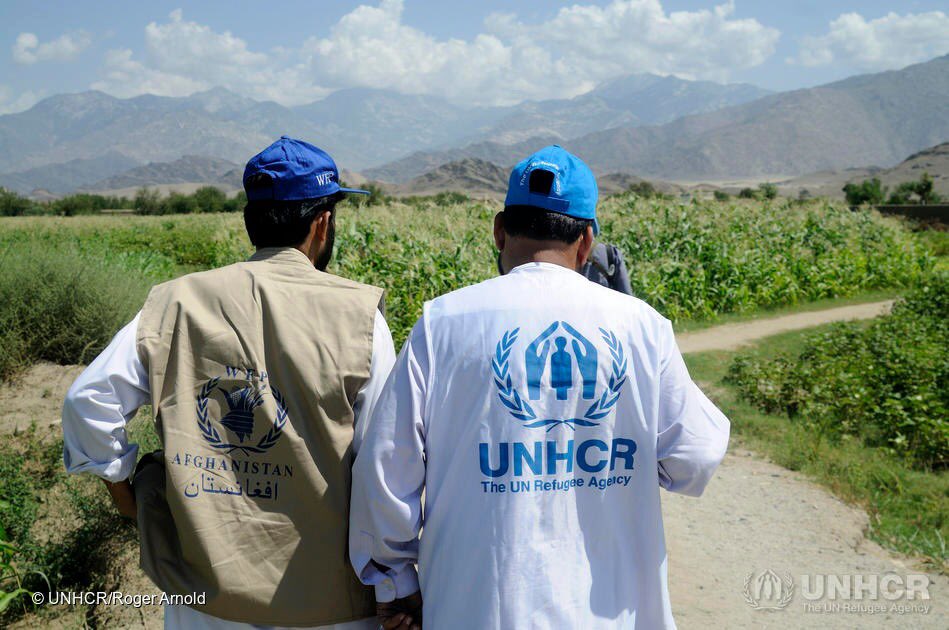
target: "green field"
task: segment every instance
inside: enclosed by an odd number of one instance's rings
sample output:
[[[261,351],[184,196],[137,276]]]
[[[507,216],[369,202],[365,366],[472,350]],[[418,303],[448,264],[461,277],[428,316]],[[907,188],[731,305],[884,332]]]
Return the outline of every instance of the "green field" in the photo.
[[[757,311],[909,285],[934,265],[934,258],[915,236],[894,219],[885,219],[869,211],[852,212],[840,204],[741,201],[685,204],[630,195],[611,197],[601,204],[602,240],[618,244],[626,257],[634,292],[674,321],[708,322],[727,314],[747,315]],[[54,296],[26,296],[32,289],[18,280],[23,277],[46,278],[45,285],[64,284],[59,295],[80,292],[103,321],[100,331],[82,343],[82,352],[45,349],[3,338],[0,356],[0,376],[11,373],[34,357],[61,362],[84,362],[107,341],[106,329],[132,317],[150,284],[190,271],[211,268],[243,259],[252,252],[240,215],[219,213],[153,217],[133,216],[23,217],[0,219],[0,263],[16,270],[0,279],[0,291],[8,306],[0,321],[15,322],[23,316],[13,305],[28,303],[27,311],[39,319],[45,311],[57,315],[60,327],[85,329],[83,313],[65,312]],[[341,207],[337,221],[337,249],[330,270],[343,276],[381,286],[387,290],[387,315],[397,344],[401,344],[425,301],[453,289],[494,276],[496,254],[491,236],[491,219],[501,206],[486,202],[442,203],[422,199],[410,204],[394,202],[384,206]],[[103,284],[102,275],[116,279]]]

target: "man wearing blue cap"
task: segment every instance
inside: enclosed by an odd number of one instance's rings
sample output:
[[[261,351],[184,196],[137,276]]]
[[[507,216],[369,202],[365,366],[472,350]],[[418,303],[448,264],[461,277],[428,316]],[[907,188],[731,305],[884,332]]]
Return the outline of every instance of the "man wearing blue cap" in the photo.
[[[553,145],[523,160],[512,172],[504,210],[495,217],[494,234],[504,275],[429,301],[399,357],[373,413],[353,470],[350,555],[358,576],[376,587],[377,598],[389,596],[403,624],[423,620],[428,628],[496,629],[539,628],[674,628],[668,595],[659,488],[699,496],[726,451],[730,423],[691,381],[674,339],[670,322],[640,300],[588,281],[579,273],[598,233],[596,180],[583,161]]]
[[[248,200],[244,216],[249,237],[258,250],[248,261],[182,277],[153,288],[142,310],[72,385],[63,409],[64,459],[68,471],[92,473],[104,479],[121,513],[138,521],[142,570],[170,597],[165,608],[166,628],[213,628],[283,626],[357,630],[377,627],[374,594],[355,578],[346,557],[352,457],[367,419],[395,358],[390,332],[380,312],[382,290],[324,273],[333,249],[336,205],[346,193],[365,193],[340,187],[337,166],[325,151],[284,136],[249,161],[243,177]],[[137,446],[128,442],[124,425],[145,402],[151,404],[163,450],[148,454],[136,466]]]

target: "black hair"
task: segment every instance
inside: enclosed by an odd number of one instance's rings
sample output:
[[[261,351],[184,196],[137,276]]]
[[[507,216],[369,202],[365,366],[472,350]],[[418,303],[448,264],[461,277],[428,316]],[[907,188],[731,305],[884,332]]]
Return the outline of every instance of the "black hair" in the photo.
[[[511,236],[517,236],[537,240],[553,240],[571,244],[577,241],[589,226],[594,225],[592,220],[576,218],[542,208],[528,205],[513,205],[504,207],[503,217],[504,231]],[[549,196],[554,177],[553,173],[545,170],[535,170],[530,173],[529,187],[531,192]]]
[[[305,241],[313,221],[320,213],[327,211],[334,213],[337,203],[346,196],[342,193],[316,199],[286,201],[282,200],[249,200],[244,210],[245,226],[252,244],[257,248],[272,247],[296,247]]]
[[[510,236],[521,237],[537,240],[554,240],[569,244],[575,243],[582,235],[588,226],[592,225],[592,220],[578,219],[555,212],[532,206],[506,206],[503,213],[503,223],[505,232]]]

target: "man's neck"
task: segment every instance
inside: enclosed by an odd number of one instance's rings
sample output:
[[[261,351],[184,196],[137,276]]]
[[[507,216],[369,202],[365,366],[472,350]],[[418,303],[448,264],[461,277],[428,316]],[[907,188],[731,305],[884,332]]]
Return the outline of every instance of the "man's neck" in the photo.
[[[576,271],[576,255],[574,251],[572,257],[570,252],[559,249],[542,249],[529,252],[512,252],[509,256],[505,256],[503,259],[507,271],[519,266],[530,263],[548,263],[564,267],[571,270]]]
[[[299,245],[295,248],[305,255],[310,260],[311,264],[315,264],[316,257],[313,251],[312,243],[310,239]]]

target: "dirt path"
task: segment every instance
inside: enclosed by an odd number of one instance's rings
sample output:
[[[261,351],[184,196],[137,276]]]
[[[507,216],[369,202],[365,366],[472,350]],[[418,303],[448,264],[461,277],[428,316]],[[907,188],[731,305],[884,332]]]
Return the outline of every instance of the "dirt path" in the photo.
[[[680,629],[741,628],[949,628],[949,579],[930,573],[929,601],[818,599],[810,611],[800,589],[803,575],[815,584],[819,576],[882,576],[890,572],[900,576],[922,572],[909,561],[896,557],[865,537],[869,521],[866,512],[847,505],[798,474],[764,461],[748,451],[732,449],[703,496],[698,499],[663,492],[663,510],[669,559],[669,582],[674,613]],[[892,300],[844,307],[723,326],[676,336],[682,353],[712,350],[730,350],[768,336],[842,320],[871,318],[890,310]],[[744,582],[750,573],[754,579],[768,569],[783,577],[789,575],[794,584],[793,597],[783,610],[754,610],[746,600]],[[863,612],[853,606],[929,605],[929,612]],[[752,582],[749,592],[754,601],[756,595]],[[842,610],[831,609],[836,602]]]
[[[868,520],[866,512],[847,505],[798,474],[763,461],[749,451],[731,450],[703,496],[697,499],[663,492],[663,510],[669,559],[669,584],[674,615],[680,630],[719,628],[949,628],[949,580],[944,576],[930,575],[929,601],[837,600],[841,605],[929,605],[929,613],[808,612],[801,591],[802,576],[874,576],[883,576],[891,571],[900,576],[922,573],[909,562],[895,557],[865,537]],[[754,610],[744,599],[744,582],[752,572],[755,578],[769,568],[780,576],[790,575],[794,583],[793,598],[784,610]],[[824,598],[814,602],[818,607],[835,602]]]
[[[785,332],[803,329],[837,321],[872,318],[888,312],[894,302],[891,300],[853,305],[817,311],[799,313],[771,318],[718,326],[694,332],[677,334],[677,342],[682,353],[692,353],[713,350],[732,350],[762,338]]]
[[[49,363],[41,363],[33,366],[20,376],[15,384],[0,384],[0,434],[17,433],[27,430],[34,423],[39,432],[55,432],[60,439],[60,416],[64,399],[69,387],[82,370],[82,366],[61,366]]]

